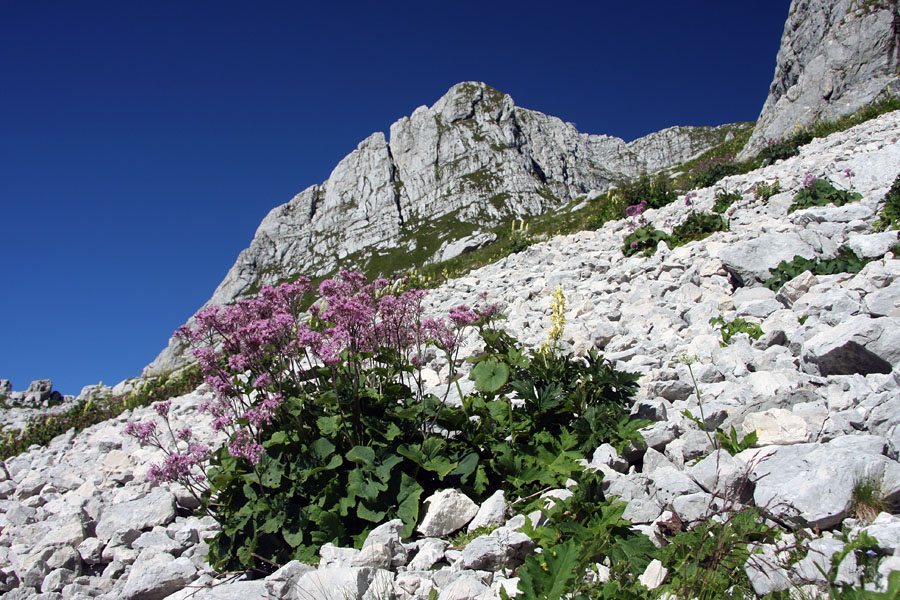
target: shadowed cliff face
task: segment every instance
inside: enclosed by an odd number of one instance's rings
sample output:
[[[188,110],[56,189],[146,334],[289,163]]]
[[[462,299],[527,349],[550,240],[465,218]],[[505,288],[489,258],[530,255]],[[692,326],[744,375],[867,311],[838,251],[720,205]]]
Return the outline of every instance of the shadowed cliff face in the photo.
[[[263,219],[251,243],[240,255],[207,304],[227,304],[267,284],[274,284],[296,273],[319,277],[340,268],[355,268],[370,272],[384,269],[381,265],[407,262],[403,268],[448,256],[448,248],[466,248],[465,244],[455,244],[507,219],[544,213],[590,192],[607,190],[615,180],[672,167],[723,141],[736,126],[713,128],[673,127],[627,143],[616,137],[584,134],[559,119],[515,106],[511,97],[483,83],[465,82],[453,87],[431,107],[422,106],[390,126],[390,141],[379,131],[371,135],[337,165],[325,183],[307,188],[286,204],[275,208]],[[178,366],[177,349],[171,344],[145,371],[148,375]]]
[[[874,100],[887,88],[900,93],[900,11],[897,0],[793,0],[777,56],[774,78],[755,130],[741,157],[746,157],[756,153],[771,139],[778,139],[790,135],[796,128],[811,124],[817,119],[832,120],[852,113]]]

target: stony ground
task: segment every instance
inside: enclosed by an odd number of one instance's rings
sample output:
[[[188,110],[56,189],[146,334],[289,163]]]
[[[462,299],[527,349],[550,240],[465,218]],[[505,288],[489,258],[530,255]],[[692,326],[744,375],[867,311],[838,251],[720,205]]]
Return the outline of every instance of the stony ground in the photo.
[[[726,502],[744,502],[766,507],[774,522],[814,536],[810,557],[786,570],[776,565],[777,547],[762,549],[771,559],[747,567],[758,594],[822,580],[817,568],[843,545],[831,532],[862,529],[849,510],[854,481],[866,476],[879,480],[890,501],[900,499],[900,261],[888,252],[898,234],[871,231],[878,205],[900,170],[900,115],[899,111],[809,145],[796,157],[748,174],[724,179],[718,186],[743,195],[729,211],[730,230],[670,251],[663,243],[652,257],[624,257],[621,248],[627,222],[611,223],[596,231],[555,238],[446,284],[428,296],[435,312],[463,302],[474,303],[481,291],[503,306],[509,330],[531,348],[543,342],[550,327],[550,295],[561,285],[569,305],[563,344],[576,353],[596,348],[622,368],[643,374],[634,413],[655,423],[642,431],[649,449],[620,457],[607,445],[586,459],[603,472],[606,492],[628,501],[627,517],[658,542],[673,514],[686,523],[708,516]],[[150,600],[169,598],[426,598],[433,588],[442,600],[497,598],[499,587],[516,585],[504,570],[532,549],[518,529],[525,517],[508,514],[500,495],[480,507],[449,492],[432,501],[426,529],[416,540],[400,540],[395,522],[375,530],[362,551],[325,547],[318,568],[293,563],[263,581],[230,581],[207,570],[204,539],[217,531],[213,519],[191,516],[192,498],[181,489],[152,486],[143,479],[156,454],[122,434],[126,420],[152,418],[152,409],[141,409],[8,460],[0,474],[0,584],[5,598],[120,598]],[[800,275],[776,293],[761,285],[771,268],[795,255],[829,256],[845,244],[874,259],[859,275]],[[862,192],[859,203],[787,212],[807,174]],[[733,457],[714,448],[685,410],[702,417],[708,425],[758,433],[758,445]],[[756,341],[741,333],[725,348],[709,319],[721,316],[727,321],[740,317],[761,325],[764,335]],[[900,549],[900,519],[885,512],[865,528],[889,554]],[[174,402],[173,415],[208,437],[208,419],[197,412],[203,388]],[[477,523],[505,525],[459,549],[448,547],[449,530],[467,526],[474,516]],[[670,230],[692,210],[680,201],[644,216],[658,227]],[[755,200],[753,186],[778,180],[783,191],[767,201]],[[710,209],[716,189],[699,190],[694,209]],[[431,384],[440,385],[448,370],[436,360],[428,367]],[[900,558],[888,557],[878,568],[883,575],[900,567]],[[849,562],[840,576],[849,582],[859,575]]]

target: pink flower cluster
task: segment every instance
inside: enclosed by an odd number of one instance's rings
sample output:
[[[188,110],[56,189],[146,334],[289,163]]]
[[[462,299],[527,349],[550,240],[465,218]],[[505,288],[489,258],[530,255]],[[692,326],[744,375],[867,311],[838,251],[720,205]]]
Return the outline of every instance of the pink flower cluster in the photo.
[[[304,312],[304,297],[312,288],[307,278],[275,287],[264,287],[258,297],[242,300],[228,307],[205,307],[194,316],[194,324],[183,325],[175,334],[194,346],[193,354],[200,364],[206,383],[216,392],[216,400],[203,404],[202,409],[213,416],[213,429],[229,434],[227,448],[232,455],[256,464],[264,453],[259,439],[262,430],[276,417],[288,391],[299,389],[324,366],[336,377],[340,369],[359,369],[379,351],[388,350],[416,369],[424,365],[423,352],[426,344],[433,343],[448,353],[455,352],[466,327],[493,319],[498,311],[496,306],[476,307],[461,305],[450,310],[448,319],[423,319],[423,290],[398,291],[388,279],[379,279],[369,284],[361,272],[343,271],[337,276],[318,285],[320,300]]]
[[[149,445],[161,449],[166,455],[161,464],[152,464],[146,477],[153,483],[179,482],[198,498],[204,491],[206,478],[205,467],[212,453],[208,446],[191,441],[193,435],[189,426],[173,431],[169,417],[171,401],[158,402],[152,407],[163,420],[169,436],[168,444],[162,441],[156,421],[128,422],[125,428],[125,434],[135,437],[142,445]]]
[[[642,200],[640,203],[626,207],[626,216],[631,217],[638,217],[642,215],[645,211],[648,205],[646,200]]]

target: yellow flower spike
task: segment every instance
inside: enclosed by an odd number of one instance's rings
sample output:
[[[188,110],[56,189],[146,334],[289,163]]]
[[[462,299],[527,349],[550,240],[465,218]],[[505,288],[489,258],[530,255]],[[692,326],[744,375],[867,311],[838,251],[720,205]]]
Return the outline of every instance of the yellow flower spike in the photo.
[[[559,285],[553,295],[553,300],[551,303],[551,327],[548,333],[547,341],[540,347],[539,351],[545,353],[558,348],[559,341],[562,337],[564,326],[566,322],[565,314],[566,306],[566,300],[561,285]]]

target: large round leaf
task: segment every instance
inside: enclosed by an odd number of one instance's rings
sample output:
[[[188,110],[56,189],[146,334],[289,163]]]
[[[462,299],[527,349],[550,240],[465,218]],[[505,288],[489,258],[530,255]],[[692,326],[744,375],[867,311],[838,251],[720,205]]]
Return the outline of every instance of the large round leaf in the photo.
[[[471,372],[471,376],[475,381],[476,388],[480,391],[488,393],[493,393],[500,389],[508,381],[509,373],[509,368],[505,363],[501,362],[494,358],[488,358],[475,365]]]

